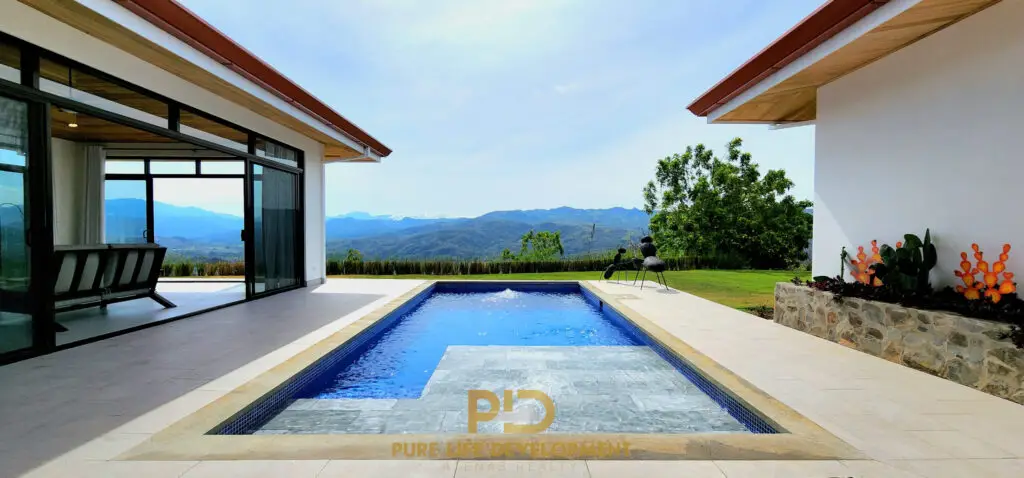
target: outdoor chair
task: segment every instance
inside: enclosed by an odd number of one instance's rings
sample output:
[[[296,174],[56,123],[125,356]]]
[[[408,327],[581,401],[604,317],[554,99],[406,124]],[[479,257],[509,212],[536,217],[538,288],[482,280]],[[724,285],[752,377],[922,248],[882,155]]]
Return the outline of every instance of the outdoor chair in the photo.
[[[55,248],[54,264],[58,267],[54,287],[54,309],[59,312],[97,306],[104,308],[109,304],[141,298],[150,298],[166,308],[177,306],[156,292],[157,285],[167,248],[152,244],[122,245],[60,246]]]
[[[613,263],[606,268],[602,276],[606,280],[610,279],[612,275],[616,275],[616,281],[618,281],[621,274],[625,274],[625,280],[628,280],[628,271],[635,271],[638,275],[641,268],[641,260],[634,258],[629,258],[623,259],[623,255],[628,251],[624,248],[619,248],[613,259]]]
[[[54,311],[61,312],[97,306],[104,308],[109,304],[141,298],[150,298],[166,308],[176,307],[176,305],[156,292],[156,287],[167,248],[152,244],[114,245],[87,245],[55,246],[53,262],[56,271],[53,291]],[[23,305],[27,303],[27,288],[1,287],[0,292],[0,310],[7,312],[32,313]],[[67,331],[65,327],[57,324],[58,331]]]
[[[644,274],[641,278],[639,271],[634,279],[634,286],[638,277],[640,279],[642,290],[647,271],[655,273],[656,281],[667,289],[667,281],[664,276],[664,272],[667,268],[667,264],[661,259],[656,256],[657,248],[653,243],[653,239],[648,235],[641,239],[640,251],[644,258],[641,265]]]

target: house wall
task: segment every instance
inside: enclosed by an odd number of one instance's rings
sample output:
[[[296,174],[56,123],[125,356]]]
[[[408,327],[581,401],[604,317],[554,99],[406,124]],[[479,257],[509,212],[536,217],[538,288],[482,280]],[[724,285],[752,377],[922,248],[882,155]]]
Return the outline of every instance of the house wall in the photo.
[[[816,136],[813,274],[834,276],[839,273],[841,246],[854,254],[858,245],[870,246],[872,238],[892,245],[906,233],[922,234],[929,227],[938,250],[938,264],[932,272],[933,284],[954,285],[961,251],[970,251],[971,243],[979,243],[989,262],[996,260],[1004,242],[1019,248],[1009,254],[1008,269],[1024,275],[1024,222],[1017,217],[1016,208],[1021,202],[1020,178],[1024,176],[1024,162],[1018,157],[1024,124],[1024,35],[1018,20],[1024,17],[1024,2],[1008,1],[996,5],[819,89]]]
[[[325,277],[325,243],[323,235],[325,217],[323,203],[323,149],[319,142],[242,107],[155,66],[145,62],[15,0],[0,0],[0,30],[9,34],[180,102],[194,107],[305,151],[305,188],[306,260],[305,266],[306,280],[315,280]],[[155,27],[136,17],[131,27],[137,31],[144,29],[146,38],[163,39],[173,51],[181,51],[184,44]],[[89,0],[90,8],[101,7],[120,13],[127,11],[108,0]],[[228,81],[236,80],[225,73],[224,78]],[[206,58],[193,50],[192,56]],[[245,85],[245,89],[251,89],[253,85]],[[263,95],[273,96],[264,90]]]
[[[57,138],[53,138],[51,141],[53,176],[54,242],[57,245],[82,244],[82,232],[80,228],[81,216],[85,213],[81,206],[84,193],[84,169],[81,165],[84,161],[83,152],[77,143]]]

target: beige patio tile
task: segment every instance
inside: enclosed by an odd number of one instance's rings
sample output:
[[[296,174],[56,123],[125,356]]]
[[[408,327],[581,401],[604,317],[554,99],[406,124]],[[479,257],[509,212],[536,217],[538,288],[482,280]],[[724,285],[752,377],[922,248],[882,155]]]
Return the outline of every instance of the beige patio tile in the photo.
[[[155,433],[160,431],[181,419],[193,413],[206,405],[223,396],[226,392],[207,390],[194,390],[134,420],[114,431],[118,433]]]
[[[829,413],[824,415],[825,419],[838,423],[861,422],[877,423],[881,427],[905,432],[914,431],[956,431],[955,425],[946,421],[930,415],[917,414],[903,408],[881,411],[873,413]]]
[[[585,461],[494,461],[482,460],[470,461],[459,461],[455,478],[544,478],[553,477],[582,478],[591,477]]]
[[[626,477],[661,478],[725,478],[725,474],[711,461],[615,461],[592,460],[587,462],[591,478],[617,478]]]
[[[287,460],[253,460],[249,461],[202,461],[185,473],[181,478],[212,478],[235,477],[260,478],[276,478],[280,477],[297,478],[316,478],[318,474],[327,464],[326,460],[291,461]]]
[[[912,435],[942,451],[946,452],[951,458],[1014,458],[1013,453],[1004,450],[992,443],[966,435],[958,431],[912,431]],[[1024,440],[1024,432],[1020,435]]]
[[[459,463],[454,460],[331,460],[316,477],[325,478],[371,477],[378,478],[452,478],[455,474]]]
[[[980,459],[976,460],[895,460],[890,462],[894,467],[912,472],[926,478],[1019,478],[1024,475],[1024,460],[1016,459]]]
[[[760,461],[718,461],[714,462],[727,478],[774,478],[819,477],[847,476],[850,470],[838,461],[775,461],[764,460]]]
[[[849,444],[865,452],[872,458],[880,460],[893,459],[938,459],[951,458],[949,452],[941,449],[914,436],[908,431],[902,431],[888,426],[882,423],[858,420],[856,416],[845,416],[846,420],[840,422],[835,419],[843,417],[830,417],[826,418],[815,416],[814,420],[821,426]]]
[[[931,417],[949,423],[955,430],[959,431],[965,435],[991,443],[1019,458],[1024,458],[1024,441],[1021,437],[1021,430],[1024,429],[1024,425],[1014,425],[1005,420],[988,419],[974,415],[927,415]]]
[[[61,460],[110,460],[130,449],[148,440],[152,435],[147,433],[108,433],[89,442],[75,449],[60,457]]]
[[[922,478],[922,475],[905,470],[902,470],[890,464],[871,460],[856,460],[854,461],[842,461],[841,463],[850,470],[844,477],[848,476],[854,478]]]
[[[180,477],[197,464],[197,462],[179,461],[153,461],[149,462],[113,461],[57,461],[43,466],[25,475],[24,478],[174,478]]]

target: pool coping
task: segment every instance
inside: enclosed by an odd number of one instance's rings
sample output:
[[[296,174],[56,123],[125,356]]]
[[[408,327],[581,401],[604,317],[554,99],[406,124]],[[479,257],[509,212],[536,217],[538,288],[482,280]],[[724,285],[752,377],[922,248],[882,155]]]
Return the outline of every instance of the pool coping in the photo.
[[[614,295],[602,291],[585,281],[550,281],[497,280],[493,281],[454,281],[450,282],[551,283],[576,283],[646,333],[650,338],[698,371],[710,381],[778,429],[776,434],[719,433],[671,434],[636,434],[614,433],[510,435],[446,434],[304,435],[212,435],[206,434],[236,416],[335,349],[383,319],[409,301],[443,281],[427,281],[359,319],[152,436],[149,440],[120,455],[116,460],[139,461],[404,459],[405,454],[396,451],[403,444],[471,444],[504,451],[496,455],[475,453],[470,456],[416,455],[407,458],[427,459],[553,459],[724,460],[846,460],[867,459],[863,453],[690,346],[682,340],[620,302]],[[575,454],[569,457],[521,453],[531,445],[548,449],[573,449]],[[608,453],[606,449],[579,445],[597,443],[628,444],[629,456]]]

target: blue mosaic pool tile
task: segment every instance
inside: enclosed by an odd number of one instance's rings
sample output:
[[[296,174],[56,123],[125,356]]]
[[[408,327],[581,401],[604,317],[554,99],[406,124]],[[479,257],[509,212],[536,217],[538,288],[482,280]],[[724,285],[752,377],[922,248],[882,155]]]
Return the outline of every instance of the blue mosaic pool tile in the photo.
[[[512,284],[505,282],[471,282],[450,281],[446,282],[436,282],[435,291],[439,293],[477,293],[502,292],[512,287],[519,292],[575,293],[581,290],[577,282],[519,282]]]
[[[294,401],[293,397],[325,371],[333,367],[348,356],[359,353],[376,336],[395,324],[398,319],[415,308],[434,292],[434,285],[426,289],[404,303],[372,326],[364,330],[350,340],[332,351],[272,391],[238,414],[208,433],[215,435],[244,435],[253,433],[290,405]]]

